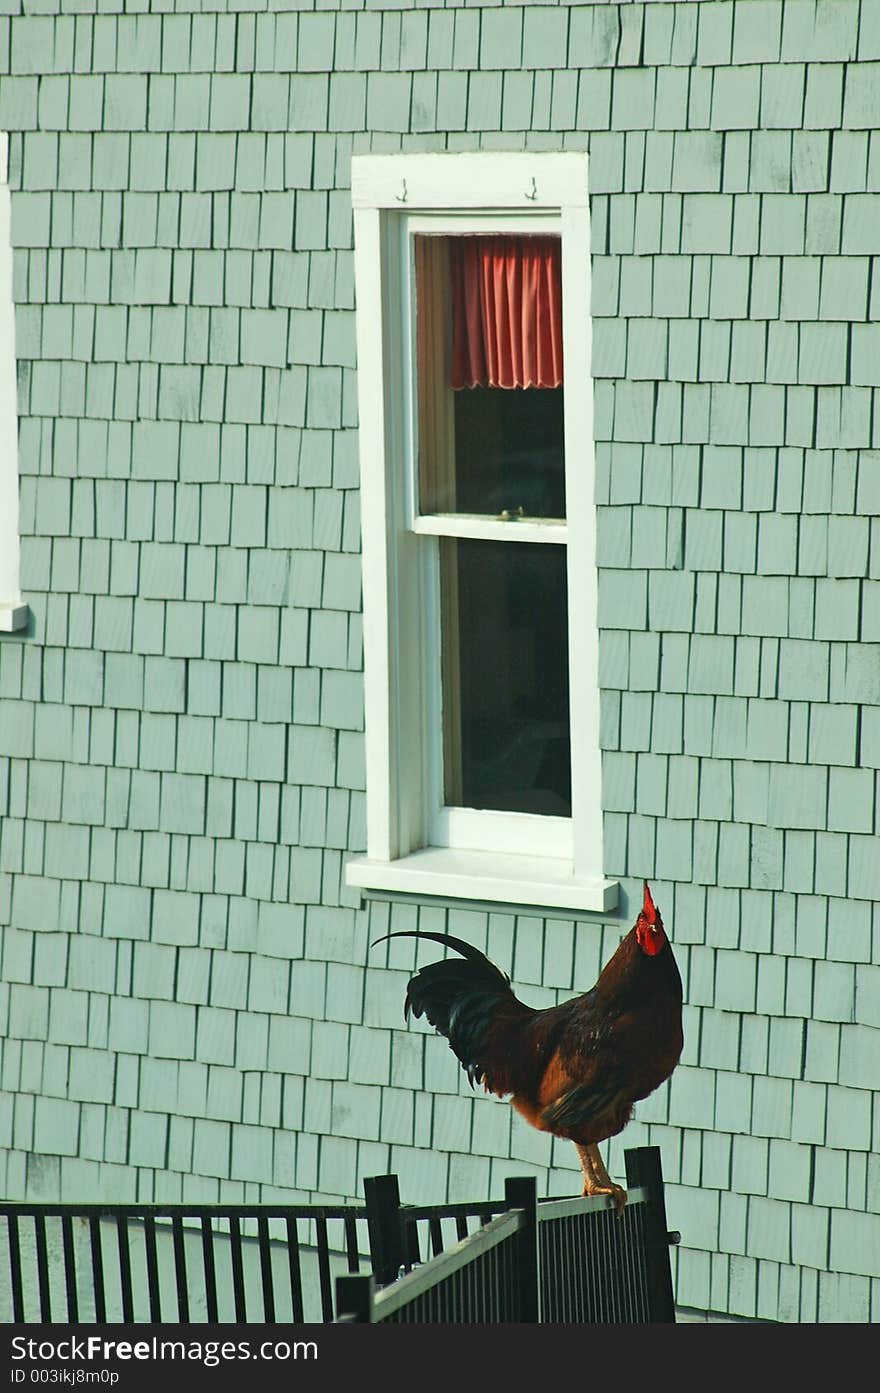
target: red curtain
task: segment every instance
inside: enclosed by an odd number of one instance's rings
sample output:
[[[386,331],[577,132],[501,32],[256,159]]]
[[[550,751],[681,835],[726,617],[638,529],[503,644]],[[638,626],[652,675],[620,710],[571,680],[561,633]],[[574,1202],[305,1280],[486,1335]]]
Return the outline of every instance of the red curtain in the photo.
[[[563,384],[560,239],[552,236],[516,236],[495,235],[454,237],[449,238],[453,321],[452,388],[481,386],[551,388]]]

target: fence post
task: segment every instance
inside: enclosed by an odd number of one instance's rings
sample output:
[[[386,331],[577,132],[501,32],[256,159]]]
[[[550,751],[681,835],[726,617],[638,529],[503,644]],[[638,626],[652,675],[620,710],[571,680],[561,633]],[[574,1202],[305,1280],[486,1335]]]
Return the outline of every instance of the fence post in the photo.
[[[516,1278],[519,1289],[520,1321],[524,1323],[537,1323],[541,1320],[539,1239],[537,1209],[537,1186],[534,1176],[509,1178],[505,1179],[505,1201],[507,1209],[522,1209],[524,1219],[523,1226],[518,1234],[517,1249]]]
[[[671,1243],[677,1243],[679,1236],[668,1232],[660,1148],[655,1145],[625,1150],[625,1159],[627,1183],[630,1188],[641,1186],[649,1193],[646,1213],[647,1280],[649,1305],[649,1321],[653,1323],[674,1323],[676,1318],[669,1248]]]
[[[372,1323],[373,1300],[375,1287],[373,1275],[365,1274],[347,1274],[336,1277],[336,1322],[346,1319],[356,1323]]]
[[[402,1227],[398,1179],[394,1174],[364,1178],[368,1231],[373,1274],[378,1285],[383,1286],[396,1280],[402,1267],[406,1266],[406,1256]]]

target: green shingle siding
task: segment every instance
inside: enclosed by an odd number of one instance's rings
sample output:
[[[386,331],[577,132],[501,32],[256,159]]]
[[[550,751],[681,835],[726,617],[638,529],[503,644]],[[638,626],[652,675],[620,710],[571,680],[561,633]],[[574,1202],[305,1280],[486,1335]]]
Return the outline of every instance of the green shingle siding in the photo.
[[[21,409],[23,580],[36,621],[33,638],[0,644],[0,904],[6,1073],[16,1106],[4,1114],[6,1193],[55,1193],[240,1195],[244,1187],[358,1195],[363,1174],[395,1168],[410,1199],[495,1192],[514,1161],[559,1193],[571,1189],[571,1158],[494,1105],[471,1100],[442,1040],[403,1029],[399,1011],[412,953],[374,967],[365,944],[389,926],[448,928],[485,945],[541,1003],[591,982],[620,934],[566,921],[359,904],[340,884],[341,855],[364,844],[364,774],[351,226],[346,174],[350,149],[590,147],[605,868],[634,894],[644,873],[657,877],[687,982],[687,1054],[671,1086],[645,1102],[621,1145],[660,1141],[683,1245],[675,1262],[679,1301],[775,1320],[876,1319],[870,1096],[876,996],[878,603],[874,286],[878,21],[870,6],[706,3],[109,15],[14,14],[0,24],[0,125],[10,130]]]

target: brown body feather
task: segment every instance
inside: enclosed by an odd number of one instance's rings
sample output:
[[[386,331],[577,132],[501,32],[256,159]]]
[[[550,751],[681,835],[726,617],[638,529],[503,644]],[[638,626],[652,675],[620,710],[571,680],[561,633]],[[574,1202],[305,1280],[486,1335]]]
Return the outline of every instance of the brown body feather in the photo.
[[[492,1093],[510,1095],[513,1106],[533,1127],[584,1144],[599,1142],[619,1133],[631,1117],[634,1104],[649,1095],[672,1074],[683,1048],[680,976],[668,943],[655,958],[646,958],[638,947],[633,930],[623,941],[594,988],[569,1002],[524,1016],[522,1004],[512,998],[520,1010],[497,1010],[488,1028],[480,1055]]]

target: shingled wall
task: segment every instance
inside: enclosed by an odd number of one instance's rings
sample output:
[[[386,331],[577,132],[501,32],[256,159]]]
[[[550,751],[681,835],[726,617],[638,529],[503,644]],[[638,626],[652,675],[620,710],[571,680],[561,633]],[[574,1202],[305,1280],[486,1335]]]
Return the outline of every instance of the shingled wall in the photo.
[[[624,1143],[662,1145],[681,1305],[788,1322],[880,1320],[880,861],[876,833],[880,722],[880,278],[880,6],[873,0],[769,0],[524,5],[191,0],[0,0],[0,128],[10,133],[20,395],[22,588],[34,618],[26,635],[0,635],[1,1192],[8,1197],[213,1199],[358,1196],[363,1176],[394,1169],[409,1201],[499,1195],[506,1174],[537,1173],[542,1193],[574,1192],[574,1149],[531,1132],[501,1103],[472,1095],[445,1042],[401,1020],[412,946],[368,949],[386,927],[446,928],[488,949],[536,1006],[590,985],[626,927],[640,878],[651,877],[686,980],[684,1063],[610,1151],[618,1175]],[[345,852],[364,848],[359,522],[349,159],[352,151],[587,149],[590,154],[607,874],[622,878],[623,914],[604,920],[360,901],[341,881]]]

